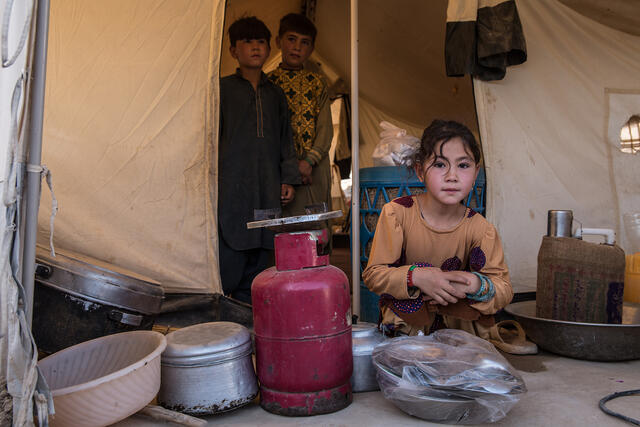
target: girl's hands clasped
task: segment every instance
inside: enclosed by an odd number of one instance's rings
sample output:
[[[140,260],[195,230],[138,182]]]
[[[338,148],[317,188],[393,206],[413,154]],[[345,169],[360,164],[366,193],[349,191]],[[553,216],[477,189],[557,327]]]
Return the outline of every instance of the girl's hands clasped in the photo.
[[[449,303],[454,304],[460,299],[464,299],[467,293],[472,294],[476,292],[480,287],[480,281],[478,277],[471,273],[462,271],[443,271],[439,268],[435,267],[423,267],[412,270],[412,284],[417,287],[425,294],[424,299],[432,304],[448,305]]]

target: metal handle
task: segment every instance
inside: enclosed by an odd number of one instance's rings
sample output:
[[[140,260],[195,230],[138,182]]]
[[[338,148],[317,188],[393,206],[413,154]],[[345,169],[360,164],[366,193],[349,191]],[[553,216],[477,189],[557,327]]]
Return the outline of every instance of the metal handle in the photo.
[[[605,237],[605,244],[610,245],[615,245],[615,232],[613,229],[595,228],[585,228],[579,227],[573,237],[581,239],[583,235],[599,235]]]
[[[136,315],[119,311],[120,310],[112,310],[108,315],[109,319],[117,321],[123,324],[134,326],[138,326],[142,323],[143,315]]]
[[[36,277],[43,279],[46,279],[50,277],[53,273],[53,269],[51,266],[44,264],[36,263],[35,273]]]

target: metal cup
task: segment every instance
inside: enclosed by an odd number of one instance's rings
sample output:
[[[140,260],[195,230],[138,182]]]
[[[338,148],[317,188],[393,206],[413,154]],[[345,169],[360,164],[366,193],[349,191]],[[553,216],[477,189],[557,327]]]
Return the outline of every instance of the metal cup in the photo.
[[[572,232],[573,212],[570,210],[549,210],[548,215],[547,236],[556,237],[572,237]]]

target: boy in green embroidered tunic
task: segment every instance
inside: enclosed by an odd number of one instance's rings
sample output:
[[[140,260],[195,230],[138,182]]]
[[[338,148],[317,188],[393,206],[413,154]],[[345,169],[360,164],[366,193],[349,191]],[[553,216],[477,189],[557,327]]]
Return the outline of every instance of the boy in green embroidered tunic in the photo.
[[[283,215],[305,215],[304,206],[324,202],[331,207],[331,196],[330,191],[331,181],[330,162],[328,154],[333,136],[333,126],[330,109],[330,102],[327,91],[327,87],[322,77],[318,74],[303,68],[304,63],[313,51],[317,31],[313,23],[303,15],[291,13],[283,17],[280,22],[279,32],[276,43],[282,52],[282,62],[277,69],[269,74],[269,79],[282,88],[286,96],[291,114],[291,123],[299,170],[302,178],[302,184],[295,187],[296,194],[293,202],[283,208]]]
[[[218,214],[220,271],[224,293],[244,302],[251,303],[251,285],[254,277],[269,266],[273,245],[273,232],[266,229],[247,230],[246,223],[254,220],[254,209],[274,209],[291,202],[294,196],[294,184],[298,184],[300,180],[293,144],[286,97],[280,88],[268,80],[261,69],[270,52],[269,42],[271,34],[263,22],[254,17],[246,17],[236,21],[228,28],[232,55],[238,62],[238,68],[235,74],[222,78],[220,82],[220,124],[218,178]]]

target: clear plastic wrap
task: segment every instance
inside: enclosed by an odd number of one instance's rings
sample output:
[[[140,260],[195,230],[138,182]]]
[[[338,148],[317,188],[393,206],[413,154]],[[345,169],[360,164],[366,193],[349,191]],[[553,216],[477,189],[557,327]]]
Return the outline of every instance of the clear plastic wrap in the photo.
[[[411,166],[408,162],[411,157],[420,145],[420,139],[407,134],[406,130],[385,121],[379,122],[382,129],[379,135],[380,139],[372,155],[373,162],[374,166]]]
[[[405,412],[428,421],[455,424],[474,424],[498,421],[503,418],[526,391],[524,381],[502,355],[489,342],[461,330],[443,329],[426,336],[397,337],[375,347],[373,358],[378,382],[385,397]]]

